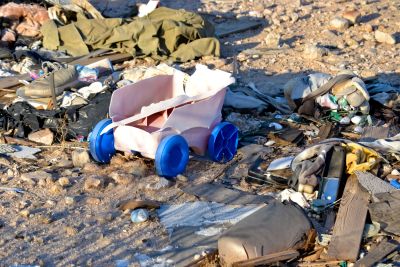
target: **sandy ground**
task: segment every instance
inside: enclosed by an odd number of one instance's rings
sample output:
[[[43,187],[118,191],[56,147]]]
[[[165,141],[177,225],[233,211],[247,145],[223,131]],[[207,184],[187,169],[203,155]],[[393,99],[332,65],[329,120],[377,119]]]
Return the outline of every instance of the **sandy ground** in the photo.
[[[170,204],[196,201],[195,197],[184,193],[179,189],[185,185],[219,180],[251,192],[268,192],[268,188],[254,188],[246,184],[242,177],[229,179],[236,162],[232,164],[230,172],[225,172],[227,166],[198,159],[192,159],[182,179],[159,188],[160,179],[154,175],[153,161],[136,158],[127,158],[122,155],[115,157],[110,165],[102,166],[90,162],[80,169],[72,166],[70,149],[44,149],[38,156],[38,160],[20,160],[1,158],[1,187],[21,187],[26,193],[5,192],[0,190],[0,266],[9,266],[15,264],[36,264],[44,266],[114,266],[118,260],[127,260],[132,267],[138,264],[134,254],[147,253],[165,248],[169,243],[168,234],[153,211],[149,221],[139,224],[132,224],[128,215],[115,208],[120,201],[128,199],[150,199]],[[325,1],[239,1],[228,0],[200,1],[160,1],[166,6],[200,12],[217,25],[235,19],[261,20],[262,27],[221,38],[222,59],[205,58],[199,61],[231,72],[236,61],[239,69],[236,86],[240,87],[252,82],[262,91],[271,95],[281,94],[283,84],[293,77],[317,71],[335,74],[344,69],[349,69],[366,78],[375,76],[394,85],[400,85],[399,73],[400,69],[396,60],[399,56],[400,44],[382,44],[375,41],[373,30],[378,28],[389,33],[396,33],[400,25],[400,1],[395,0]],[[342,31],[330,27],[330,20],[349,9],[357,9],[361,14],[360,22]],[[296,153],[302,149],[273,148],[270,158]],[[281,40],[278,47],[268,48],[265,38],[270,33],[279,34]],[[314,58],[304,51],[309,44],[318,46],[322,54]],[[85,182],[92,177],[102,182],[97,188],[85,190]],[[181,65],[183,69],[191,70],[196,62],[191,62]],[[118,175],[124,178],[121,185]]]

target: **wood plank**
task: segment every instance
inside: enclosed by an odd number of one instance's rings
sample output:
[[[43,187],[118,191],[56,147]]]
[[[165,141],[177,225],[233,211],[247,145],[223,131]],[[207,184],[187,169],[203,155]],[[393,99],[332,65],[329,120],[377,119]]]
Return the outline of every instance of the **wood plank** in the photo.
[[[389,241],[386,239],[381,242],[380,242],[376,248],[369,252],[366,256],[355,263],[355,267],[369,267],[374,265],[374,264],[379,262],[388,255],[392,252],[399,248],[399,243],[394,241]]]
[[[232,267],[250,267],[260,265],[269,264],[277,262],[291,259],[295,258],[299,256],[299,252],[295,250],[291,249],[289,250],[288,250],[276,253],[272,253],[268,255],[266,255],[251,259],[237,262],[233,263]]]
[[[369,193],[363,190],[359,184],[356,175],[352,175],[348,178],[342,198],[334,227],[332,238],[328,248],[327,256],[331,259],[356,261],[358,256],[363,231],[368,208],[369,197]]]
[[[384,139],[388,137],[389,133],[389,127],[384,127],[382,126],[378,127],[372,126],[369,126],[365,127],[362,135],[360,139],[361,142],[364,142],[373,141],[377,139]]]

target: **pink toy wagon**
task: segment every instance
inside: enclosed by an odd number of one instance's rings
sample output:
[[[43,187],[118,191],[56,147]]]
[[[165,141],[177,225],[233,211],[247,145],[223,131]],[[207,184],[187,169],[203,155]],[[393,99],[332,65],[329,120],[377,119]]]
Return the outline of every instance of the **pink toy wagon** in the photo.
[[[157,172],[160,176],[169,177],[174,177],[184,171],[189,159],[189,149],[199,155],[205,155],[207,151],[211,159],[218,162],[226,162],[231,160],[236,153],[238,142],[238,131],[235,126],[227,122],[221,122],[221,111],[227,86],[235,82],[229,73],[218,70],[211,70],[202,65],[197,65],[195,73],[190,76],[176,69],[173,75],[161,75],[143,80],[116,90],[112,95],[109,112],[111,118],[100,121],[93,130],[89,138],[91,154],[96,161],[103,163],[108,163],[117,150],[128,152],[139,152],[142,156],[154,159]]]

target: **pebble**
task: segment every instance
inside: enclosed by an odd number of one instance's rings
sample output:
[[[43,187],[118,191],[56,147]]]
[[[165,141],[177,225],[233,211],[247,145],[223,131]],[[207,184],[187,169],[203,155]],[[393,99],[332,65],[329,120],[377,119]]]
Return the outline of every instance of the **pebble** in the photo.
[[[327,50],[322,48],[317,47],[316,45],[308,44],[307,44],[304,49],[303,54],[305,58],[312,59],[317,59],[327,55]]]
[[[67,225],[64,229],[67,236],[75,236],[78,232],[78,230],[74,227],[68,226]]]
[[[396,44],[396,40],[393,35],[377,30],[375,32],[375,38],[377,42],[384,43],[392,45]]]
[[[63,168],[72,168],[73,166],[73,165],[72,161],[71,161],[67,159],[61,159],[57,164],[58,167]]]
[[[52,145],[54,139],[54,135],[52,131],[49,129],[43,129],[29,134],[28,136],[28,140],[46,145]]]
[[[66,197],[65,196],[64,201],[66,205],[71,205],[75,204],[75,198],[73,197]]]
[[[89,163],[85,164],[82,170],[85,173],[95,173],[99,171],[100,169],[100,167],[96,164],[92,163]]]
[[[88,197],[86,200],[86,202],[87,204],[96,206],[100,204],[101,202],[102,201],[98,198],[94,197]]]
[[[360,18],[361,18],[361,13],[356,10],[347,10],[349,11],[345,11],[342,15],[343,18],[348,20],[354,24],[358,23]]]
[[[336,17],[330,21],[330,24],[334,29],[342,31],[348,29],[350,25],[350,21],[346,19],[338,17]]]
[[[172,186],[172,182],[169,180],[163,177],[158,177],[157,175],[157,182],[155,183],[151,183],[146,185],[146,189],[151,190],[158,190],[168,188],[171,186]]]
[[[181,174],[178,174],[176,178],[177,180],[183,182],[187,182],[188,180],[189,179],[185,176]]]
[[[84,183],[84,190],[87,191],[94,189],[98,190],[104,187],[104,177],[100,176],[92,175],[94,176],[91,176],[87,177]]]
[[[63,187],[66,187],[70,185],[70,180],[66,177],[62,177],[58,179],[58,183]]]
[[[14,175],[14,173],[12,169],[8,169],[7,172],[7,176],[9,177],[13,177]]]
[[[111,172],[110,177],[118,184],[126,185],[132,183],[134,180],[135,179],[133,175],[131,174],[126,173],[122,171],[116,171],[112,173]]]
[[[76,167],[81,167],[79,168],[86,166],[84,165],[90,162],[90,158],[89,153],[85,150],[74,150],[72,153],[72,158],[73,166]]]
[[[48,178],[51,179],[52,179],[52,175],[44,171],[38,170],[40,171],[36,171],[27,173],[23,173],[20,178],[21,178],[22,181],[32,185],[34,185],[40,180],[44,180],[45,182]]]
[[[135,223],[139,223],[147,221],[149,218],[149,214],[147,210],[145,209],[137,209],[131,212],[131,221]]]
[[[149,170],[145,162],[141,159],[137,159],[137,160],[129,162],[127,168],[127,172],[133,174],[133,175],[138,177],[142,177],[146,176]]]
[[[281,35],[277,33],[269,33],[265,38],[265,43],[267,47],[272,48],[278,48],[281,41]]]
[[[58,195],[62,193],[64,191],[62,186],[58,184],[53,184],[50,188],[50,193],[54,195]]]
[[[327,37],[328,38],[333,39],[337,37],[337,36],[333,31],[325,29],[325,31],[324,29],[321,33]]]
[[[291,20],[293,23],[298,21],[299,19],[299,15],[296,13],[292,13],[291,16]]]
[[[27,209],[24,209],[20,211],[19,214],[24,217],[29,217],[30,213],[31,212]]]
[[[51,215],[49,214],[45,214],[43,215],[39,215],[38,218],[39,222],[40,222],[44,224],[49,224],[53,222],[53,219]]]

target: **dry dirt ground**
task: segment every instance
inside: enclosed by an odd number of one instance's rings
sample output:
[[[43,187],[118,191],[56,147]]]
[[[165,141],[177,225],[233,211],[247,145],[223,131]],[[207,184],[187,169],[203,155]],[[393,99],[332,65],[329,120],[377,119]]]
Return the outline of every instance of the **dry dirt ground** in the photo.
[[[118,260],[127,260],[130,266],[137,266],[134,254],[161,250],[169,244],[168,233],[160,223],[155,212],[151,212],[149,221],[139,224],[132,224],[129,215],[118,210],[116,206],[120,201],[128,199],[150,199],[171,204],[197,200],[196,198],[181,191],[181,187],[188,184],[222,180],[248,191],[261,193],[268,192],[268,188],[255,189],[244,182],[243,177],[231,181],[225,171],[227,166],[199,159],[192,159],[183,177],[171,184],[165,184],[155,175],[152,161],[139,158],[128,158],[118,154],[109,165],[97,165],[92,162],[81,168],[72,166],[71,149],[43,148],[37,160],[1,159],[1,187],[21,187],[26,193],[7,192],[0,189],[0,266],[10,266],[14,264],[34,264],[46,266],[115,266]],[[396,34],[400,26],[400,1],[394,0],[321,1],[267,0],[242,1],[224,0],[206,1],[194,0],[180,1],[166,0],[161,3],[166,6],[200,12],[217,25],[237,19],[262,21],[261,27],[221,38],[222,59],[205,58],[198,61],[232,72],[235,64],[238,68],[236,87],[245,86],[251,81],[262,91],[271,95],[281,94],[284,83],[290,78],[316,71],[335,74],[344,69],[351,69],[364,78],[376,76],[395,85],[400,85],[398,59],[400,44],[383,44],[375,41],[373,31],[378,28],[385,32]],[[350,9],[357,9],[362,14],[359,23],[343,30],[334,29],[330,24],[331,19]],[[271,149],[271,158],[298,152],[302,149],[292,150],[284,147]],[[271,33],[280,35],[279,45],[273,48],[264,38]],[[190,62],[182,65],[182,69],[191,69],[197,62]],[[91,189],[84,188],[89,179],[94,179]],[[306,51],[310,45],[317,50],[316,55]]]

